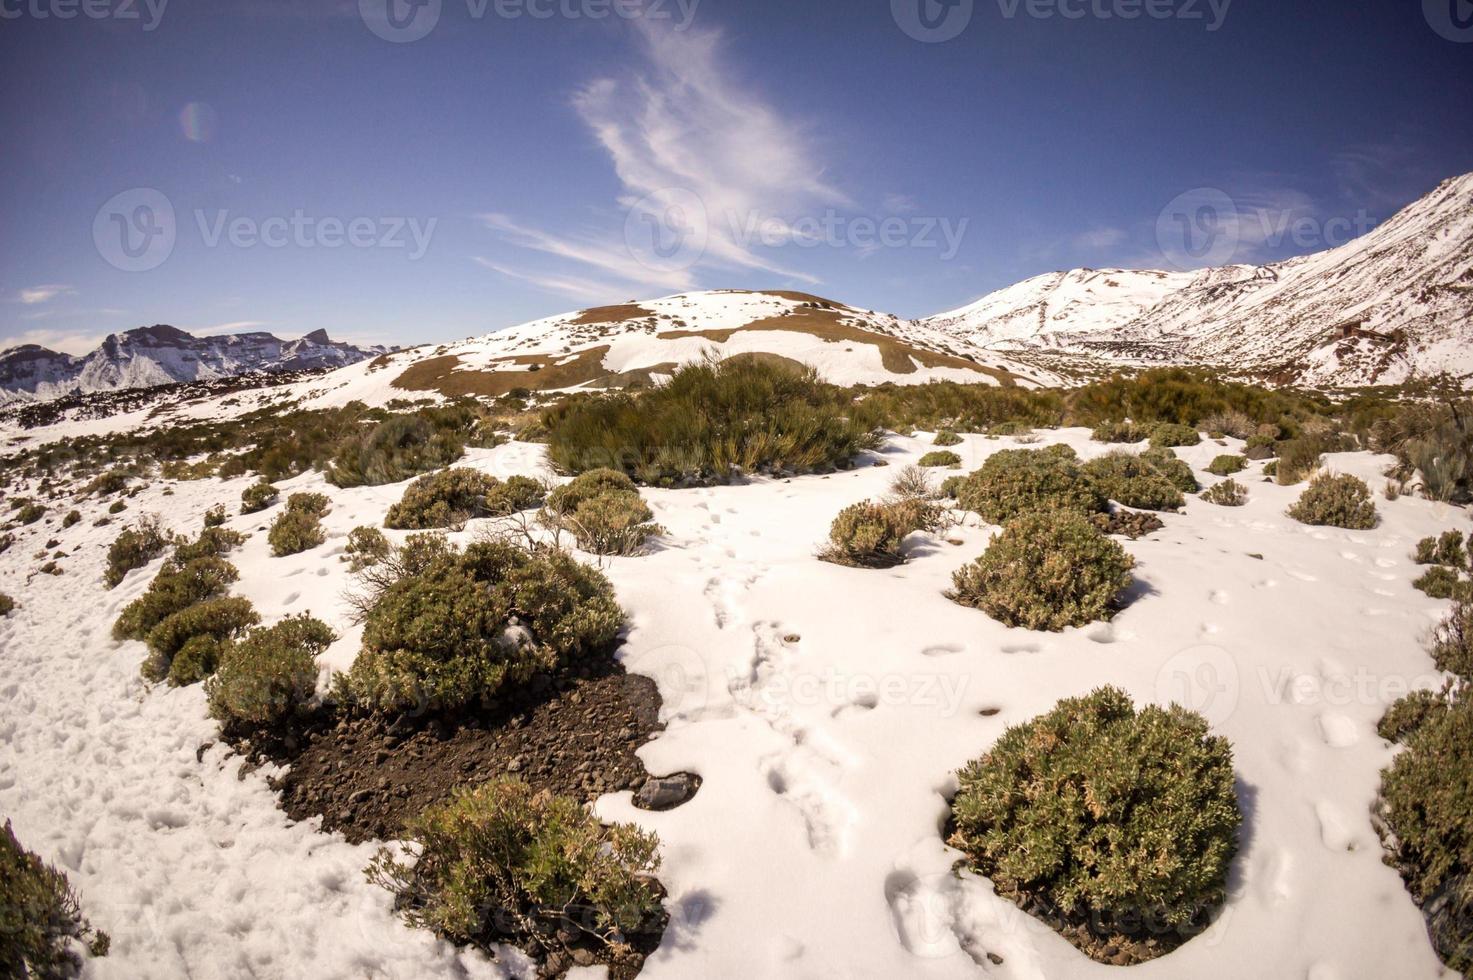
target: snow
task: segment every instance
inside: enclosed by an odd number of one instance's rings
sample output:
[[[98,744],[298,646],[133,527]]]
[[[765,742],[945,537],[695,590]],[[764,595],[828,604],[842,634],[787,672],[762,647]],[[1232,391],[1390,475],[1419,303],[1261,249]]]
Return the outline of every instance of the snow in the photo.
[[[972,876],[948,873],[957,856],[940,837],[954,772],[1011,726],[1104,683],[1121,686],[1139,702],[1187,700],[1232,741],[1246,821],[1225,909],[1210,932],[1131,974],[1159,978],[1442,976],[1419,913],[1382,855],[1367,812],[1392,749],[1375,735],[1375,721],[1400,692],[1439,684],[1420,641],[1447,606],[1410,588],[1417,539],[1467,522],[1465,512],[1419,499],[1376,500],[1384,521],[1374,532],[1302,527],[1282,514],[1300,491],[1239,474],[1252,496],[1245,508],[1218,508],[1194,498],[1154,536],[1124,545],[1138,559],[1136,600],[1113,621],[1052,635],[1008,628],[942,597],[952,571],[981,552],[993,529],[970,521],[943,540],[914,537],[911,562],[885,572],[831,566],[813,557],[833,515],[846,504],[882,494],[899,469],[931,448],[927,434],[889,439],[885,467],[728,487],[643,493],[668,533],[650,555],[602,561],[632,622],[621,658],[660,685],[668,729],[640,751],[650,772],[697,771],[705,781],[692,802],[664,814],[635,810],[628,792],[602,797],[597,813],[658,832],[672,924],[644,977],[906,977],[1093,978],[1109,973]],[[95,923],[113,935],[113,954],[86,966],[93,978],[498,977],[507,967],[399,924],[385,892],[362,877],[373,849],[286,819],[260,772],[246,774],[215,740],[200,689],[149,688],[138,676],[142,645],[110,640],[110,623],[157,571],[157,562],[108,593],[100,583],[105,547],[122,524],[91,528],[101,504],[85,501],[77,528],[28,527],[0,561],[0,588],[21,602],[0,629],[0,803],[22,841],[68,871]],[[250,597],[266,620],[309,609],[342,633],[323,665],[346,668],[357,649],[345,602],[344,534],[356,524],[378,524],[403,486],[337,490],[312,473],[283,485],[329,494],[328,543],[298,556],[269,558],[263,531],[273,512],[231,518],[229,526],[253,535],[231,558],[242,570],[235,592]],[[193,532],[212,503],[237,511],[242,479],[148,487],[123,517],[156,510],[172,528]],[[498,476],[547,472],[538,446],[514,443],[469,454],[466,463]],[[1362,453],[1329,456],[1329,466],[1379,484],[1387,458]],[[26,577],[46,536],[61,538],[66,575]],[[1018,440],[968,436],[958,448],[968,470]],[[1109,450],[1078,429],[1039,434],[1092,456]],[[1209,443],[1178,451],[1199,470],[1225,448]]]

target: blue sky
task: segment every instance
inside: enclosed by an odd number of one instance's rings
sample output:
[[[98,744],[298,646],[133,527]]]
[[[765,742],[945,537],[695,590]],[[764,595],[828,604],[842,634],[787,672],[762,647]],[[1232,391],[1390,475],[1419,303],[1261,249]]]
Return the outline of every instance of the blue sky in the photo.
[[[160,322],[204,332],[259,328],[292,337],[320,327],[349,338],[404,345],[473,335],[568,309],[695,288],[796,288],[907,316],[941,312],[1031,275],[1077,266],[1171,267],[1270,260],[1338,244],[1450,177],[1473,169],[1473,8],[1464,0],[949,0],[666,0],[644,9],[624,0],[392,0],[312,0],[85,0],[0,0],[0,159],[0,347],[28,341],[80,352],[109,332]]]

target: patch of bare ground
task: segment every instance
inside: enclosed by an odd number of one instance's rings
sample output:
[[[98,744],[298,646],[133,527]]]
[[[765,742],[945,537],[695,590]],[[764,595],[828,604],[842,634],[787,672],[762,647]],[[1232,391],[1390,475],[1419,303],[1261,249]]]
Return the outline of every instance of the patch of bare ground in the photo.
[[[572,354],[530,354],[496,359],[491,370],[460,370],[461,358],[456,354],[425,359],[409,367],[394,380],[393,387],[409,391],[435,391],[448,396],[467,395],[498,397],[518,388],[540,391],[574,387],[605,378],[610,373],[603,367],[603,359],[610,347],[603,345]]]
[[[597,307],[584,310],[577,316],[567,321],[566,325],[571,326],[595,324],[618,323],[641,318],[655,318],[655,313],[637,304],[626,304]]]
[[[224,738],[254,763],[271,762],[288,768],[286,774],[271,781],[284,811],[296,821],[320,816],[323,830],[340,832],[351,842],[400,837],[408,819],[432,805],[447,801],[456,787],[476,785],[496,777],[514,776],[535,787],[589,802],[606,793],[640,788],[650,776],[634,752],[659,731],[659,695],[652,679],[628,673],[612,659],[535,677],[529,685],[482,710],[459,715],[390,719],[324,710],[284,732],[225,731]]]

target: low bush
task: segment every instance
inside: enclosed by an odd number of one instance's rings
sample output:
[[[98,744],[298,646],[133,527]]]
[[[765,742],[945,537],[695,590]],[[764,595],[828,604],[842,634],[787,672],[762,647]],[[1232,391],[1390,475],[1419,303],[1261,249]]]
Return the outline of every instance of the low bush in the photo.
[[[547,496],[547,489],[541,481],[521,475],[513,475],[505,480],[497,483],[487,492],[486,499],[487,510],[493,516],[507,516],[520,511],[534,509],[542,506]]]
[[[1085,463],[1082,468],[1083,474],[1104,497],[1128,507],[1150,510],[1176,510],[1186,503],[1182,492],[1146,457],[1123,451],[1112,451]]]
[[[1163,422],[1152,427],[1149,438],[1151,448],[1188,447],[1198,445],[1202,439],[1195,426]]]
[[[1423,565],[1442,565],[1454,568],[1464,568],[1469,566],[1469,553],[1465,546],[1464,537],[1462,531],[1452,530],[1443,533],[1439,536],[1427,537],[1418,542],[1414,555],[1415,561]]]
[[[954,452],[948,451],[934,451],[925,454],[919,459],[917,465],[924,468],[955,467],[960,467],[962,460],[960,456]]]
[[[279,490],[269,482],[263,480],[246,488],[242,493],[242,514],[247,514],[259,512],[273,505],[279,497]]]
[[[1404,696],[1390,706],[1378,724],[1377,729],[1379,736],[1394,743],[1401,743],[1424,722],[1444,707],[1444,697],[1439,692],[1419,690]]]
[[[1085,476],[1072,449],[1062,444],[1039,450],[1017,449],[999,451],[988,457],[981,468],[969,475],[956,491],[959,506],[977,513],[990,523],[1001,524],[1027,511],[1048,508],[1066,509],[1086,513],[1104,511],[1106,500]]]
[[[1150,464],[1179,490],[1185,494],[1196,493],[1200,486],[1189,464],[1177,457],[1171,449],[1161,448],[1150,448],[1140,454],[1141,458]]]
[[[1198,424],[1199,429],[1204,430],[1215,438],[1228,437],[1246,440],[1254,436],[1258,430],[1258,424],[1253,419],[1243,412],[1229,410],[1212,413],[1203,417]]]
[[[464,452],[464,433],[471,423],[470,416],[460,417],[456,410],[427,408],[408,415],[392,415],[344,442],[336,452],[327,471],[328,481],[337,487],[376,486],[401,482],[421,474],[450,466],[461,458]]]
[[[356,602],[365,613],[362,649],[347,677],[348,692],[357,701],[374,710],[393,713],[418,706],[452,711],[495,697],[504,685],[523,682],[536,670],[551,669],[611,644],[625,621],[610,584],[602,574],[554,548],[528,548],[500,539],[481,540],[459,553],[436,536],[421,535],[389,560],[364,571],[365,594]]]
[[[1280,485],[1291,485],[1299,483],[1319,469],[1323,461],[1323,454],[1356,450],[1357,446],[1354,441],[1334,434],[1319,433],[1305,435],[1277,444],[1277,464],[1272,475]]]
[[[107,934],[93,928],[81,912],[80,901],[65,874],[22,847],[7,819],[0,837],[0,974],[9,980],[62,980],[80,975],[83,962],[75,945],[79,945],[92,957],[102,957],[108,954],[110,940]]]
[[[499,480],[470,468],[451,468],[420,477],[406,488],[400,501],[389,507],[384,526],[392,529],[419,530],[462,526],[469,520],[489,516],[487,495]]]
[[[110,515],[116,515],[128,509],[127,503],[120,499],[110,504],[107,513]]]
[[[837,564],[866,568],[887,568],[902,563],[905,559],[902,549],[903,540],[911,533],[934,526],[937,516],[935,507],[917,497],[877,503],[866,501],[844,508],[833,521],[829,533],[829,542],[819,553],[819,559]]]
[[[119,585],[129,572],[145,566],[165,552],[171,543],[169,535],[162,530],[158,517],[154,515],[147,515],[140,518],[135,525],[120,532],[109,547],[104,581],[109,590]]]
[[[78,510],[73,509],[67,513],[61,522],[61,526],[63,529],[72,527],[81,522],[82,516]]]
[[[40,520],[47,511],[47,507],[43,504],[28,501],[24,503],[16,510],[15,519],[20,525],[28,525],[33,524]]]
[[[1464,599],[1473,598],[1473,583],[1464,580],[1457,569],[1442,565],[1434,565],[1412,582],[1414,587],[1433,599]]]
[[[1248,499],[1248,492],[1245,486],[1232,479],[1226,479],[1214,485],[1202,493],[1201,498],[1205,501],[1219,506],[1234,507],[1245,505]]]
[[[1054,631],[1112,617],[1121,594],[1130,586],[1134,561],[1119,544],[1102,534],[1087,517],[1073,511],[1047,510],[1026,512],[1007,523],[980,558],[954,573],[951,600],[976,608],[1008,626]]]
[[[937,490],[938,496],[948,499],[956,499],[969,477],[959,474],[943,479]]]
[[[556,514],[570,514],[585,501],[610,492],[638,492],[635,483],[623,472],[606,468],[588,470],[567,483],[556,488],[548,496],[546,502],[547,509]]]
[[[218,526],[206,526],[194,541],[177,543],[173,557],[178,563],[186,563],[194,558],[223,555],[240,546],[245,540],[245,534]]]
[[[150,651],[141,671],[147,679],[156,682],[167,679],[172,686],[182,686],[201,681],[216,670],[221,652],[230,641],[258,622],[259,617],[249,600],[239,597],[220,597],[203,600],[171,614],[156,624],[147,634],[146,641]]]
[[[319,520],[328,510],[328,500],[324,495],[313,493],[295,493],[288,498],[285,508],[272,523],[268,535],[268,541],[274,556],[281,557],[303,552],[323,544],[327,538]]]
[[[196,558],[182,565],[171,560],[167,561],[143,594],[123,609],[114,624],[112,634],[115,639],[145,640],[152,629],[166,618],[196,603],[224,594],[227,587],[238,579],[239,572],[232,564],[218,557]]]
[[[16,603],[12,597],[4,593],[0,593],[0,618],[7,616],[16,609]]]
[[[1270,459],[1276,457],[1278,442],[1273,436],[1265,435],[1253,435],[1246,440],[1244,454],[1247,459],[1253,461]]]
[[[544,414],[550,459],[561,470],[577,474],[596,468],[615,468],[651,485],[679,486],[727,483],[745,473],[797,473],[828,472],[850,466],[857,453],[878,444],[878,427],[862,401],[858,405],[850,394],[821,381],[814,370],[753,358],[735,358],[718,362],[709,360],[679,368],[667,383],[640,393],[590,396],[569,400]]]
[[[224,650],[217,669],[205,686],[210,712],[217,720],[258,726],[275,725],[306,708],[315,693],[318,670],[315,659],[338,638],[327,625],[307,615],[285,619],[271,627],[252,629],[245,637]]]
[[[1152,427],[1141,425],[1128,421],[1105,422],[1095,427],[1091,435],[1094,441],[1109,443],[1136,443],[1147,440],[1150,436]]]
[[[217,505],[208,509],[203,516],[203,521],[205,529],[220,527],[227,521],[227,513],[224,505]]]
[[[937,432],[933,439],[932,444],[938,447],[948,447],[958,445],[964,441],[960,435],[949,429],[942,429]]]
[[[349,564],[350,571],[355,572],[379,563],[389,556],[392,550],[392,546],[384,534],[377,528],[369,526],[360,526],[351,530],[348,534],[344,558]]]
[[[417,859],[407,864],[387,848],[380,850],[367,871],[370,879],[396,894],[395,905],[410,926],[425,928],[450,941],[488,946],[498,942],[520,945],[539,958],[573,943],[593,946],[597,957],[618,962],[631,958],[628,937],[658,931],[663,925],[660,890],[653,876],[659,869],[658,838],[629,823],[606,828],[576,800],[534,790],[520,781],[503,778],[456,790],[448,802],[430,808],[408,824],[404,837],[416,847]]]
[[[1242,816],[1236,797],[1231,747],[1225,739],[1210,734],[1205,718],[1180,706],[1135,708],[1127,694],[1115,688],[1101,688],[1084,697],[1063,700],[1050,712],[1005,731],[988,753],[959,771],[960,789],[951,806],[955,828],[949,843],[965,852],[972,868],[992,881],[999,893],[1059,926],[1086,928],[1095,942],[1080,945],[1095,958],[1108,959],[1116,951],[1103,949],[1119,936],[1151,938],[1168,949],[1204,929],[1222,902]]]
[[[1432,631],[1429,651],[1438,670],[1450,673],[1466,681],[1473,682],[1473,598],[1466,598],[1455,604],[1447,617]]]
[[[1233,454],[1218,455],[1206,468],[1207,472],[1217,476],[1230,476],[1246,469],[1248,460],[1245,456]]]
[[[547,498],[548,522],[572,533],[583,550],[602,555],[630,555],[638,553],[648,539],[664,531],[653,520],[653,514],[640,496],[632,481],[623,472],[607,469],[587,471],[569,483],[555,489]]]
[[[918,466],[913,465],[902,468],[891,482],[888,495],[895,500],[933,500],[941,495],[932,483],[930,474]],[[959,475],[948,479],[960,480],[965,478]]]
[[[0,533],[0,554],[3,554],[11,548],[15,541],[15,537],[13,533]]]
[[[1288,509],[1287,515],[1304,524],[1319,526],[1331,526],[1350,529],[1370,529],[1375,527],[1379,518],[1369,489],[1365,482],[1351,475],[1323,473],[1314,478],[1296,503]]]

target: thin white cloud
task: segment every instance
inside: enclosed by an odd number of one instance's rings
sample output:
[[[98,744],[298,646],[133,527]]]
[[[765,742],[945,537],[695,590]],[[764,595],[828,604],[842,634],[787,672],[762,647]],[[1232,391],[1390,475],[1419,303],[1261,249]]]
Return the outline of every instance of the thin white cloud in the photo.
[[[0,337],[0,350],[30,344],[74,355],[83,355],[97,348],[106,337],[107,333],[88,333],[69,331],[34,329],[7,336]]]
[[[45,284],[20,289],[17,298],[20,303],[27,305],[32,305],[46,303],[59,296],[74,293],[73,287],[65,284]]]
[[[610,300],[624,293],[619,288],[609,284],[573,276],[543,275],[516,270],[483,257],[474,257],[473,261],[485,268],[501,275],[530,283],[540,288],[588,301],[599,302]]]
[[[1120,244],[1126,240],[1128,234],[1122,229],[1110,227],[1100,227],[1083,232],[1074,236],[1072,243],[1078,249],[1097,250],[1111,248]]]
[[[182,328],[193,334],[202,336],[253,332],[257,332],[270,325],[268,321],[257,321],[245,320],[194,328]]]
[[[827,178],[802,127],[779,114],[724,60],[719,32],[676,29],[649,17],[632,22],[644,64],[640,71],[591,81],[572,96],[572,106],[607,153],[621,184],[619,226],[571,235],[527,227],[503,215],[484,215],[481,220],[517,245],[591,267],[624,283],[686,291],[695,287],[700,269],[745,269],[812,284],[819,280],[774,258],[772,246],[792,240],[795,220],[851,203]],[[646,253],[650,231],[668,230],[684,251],[672,259]],[[533,273],[507,271],[504,265],[500,271],[528,279]]]

